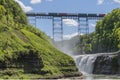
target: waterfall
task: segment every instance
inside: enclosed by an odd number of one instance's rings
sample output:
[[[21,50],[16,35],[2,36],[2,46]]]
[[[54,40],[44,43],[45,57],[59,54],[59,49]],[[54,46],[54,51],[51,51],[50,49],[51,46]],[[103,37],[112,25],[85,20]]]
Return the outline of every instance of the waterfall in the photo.
[[[94,63],[96,59],[97,55],[93,54],[94,55],[81,55],[77,56],[74,58],[76,62],[77,67],[78,67],[80,72],[85,73],[91,74],[93,72],[94,64]]]
[[[115,53],[111,52],[113,53],[104,53],[90,54],[82,55],[74,56],[74,58],[76,62],[76,64],[80,72],[85,73],[92,74],[94,66],[94,63],[97,57],[100,56],[109,56],[107,57],[111,59],[111,56],[113,56],[117,54],[119,52],[113,52]]]

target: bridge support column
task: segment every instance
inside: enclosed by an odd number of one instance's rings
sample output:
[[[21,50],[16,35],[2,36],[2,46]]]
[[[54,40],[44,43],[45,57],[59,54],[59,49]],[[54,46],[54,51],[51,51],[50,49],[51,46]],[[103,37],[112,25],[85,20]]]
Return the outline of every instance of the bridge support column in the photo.
[[[82,34],[86,35],[89,34],[89,25],[88,18],[86,17],[84,18],[78,18],[78,24],[79,22],[78,29],[78,34],[80,35],[84,35]]]
[[[80,18],[82,17],[78,18],[78,25],[79,23],[78,28],[78,34],[80,38],[79,43],[80,41],[80,52],[81,54],[84,53],[83,46],[84,45],[83,40],[81,36],[83,35],[87,36],[85,37],[88,38],[89,30],[89,26],[88,17]]]
[[[62,17],[53,17],[52,20],[53,24],[52,22],[53,26],[53,40],[56,41],[63,41],[63,24]]]
[[[37,20],[36,16],[30,16],[32,17],[28,17],[29,21],[30,24],[36,27],[37,21]]]

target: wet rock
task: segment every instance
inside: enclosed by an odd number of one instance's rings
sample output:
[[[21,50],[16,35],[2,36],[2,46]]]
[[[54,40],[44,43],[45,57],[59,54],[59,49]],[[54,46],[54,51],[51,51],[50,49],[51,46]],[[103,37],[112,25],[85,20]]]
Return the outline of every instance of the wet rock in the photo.
[[[93,72],[95,74],[120,74],[120,52],[116,52],[118,53],[108,54],[104,54],[97,56],[96,60],[95,60]]]

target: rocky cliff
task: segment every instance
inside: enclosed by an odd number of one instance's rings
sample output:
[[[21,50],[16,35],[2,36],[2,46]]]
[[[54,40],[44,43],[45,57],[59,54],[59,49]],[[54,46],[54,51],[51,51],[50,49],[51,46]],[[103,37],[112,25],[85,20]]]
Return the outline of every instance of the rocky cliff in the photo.
[[[97,56],[96,60],[95,60],[93,73],[96,74],[120,74],[120,51],[113,53],[108,53]]]

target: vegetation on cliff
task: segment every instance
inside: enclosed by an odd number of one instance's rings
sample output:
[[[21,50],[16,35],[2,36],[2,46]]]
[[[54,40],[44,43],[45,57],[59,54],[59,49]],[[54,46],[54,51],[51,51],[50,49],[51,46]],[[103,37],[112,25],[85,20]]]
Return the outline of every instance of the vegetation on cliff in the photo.
[[[67,76],[75,76],[79,75],[79,73],[74,61],[71,57],[59,51],[52,46],[47,37],[44,33],[28,24],[26,15],[24,13],[18,4],[12,0],[0,0],[0,78],[42,78],[57,78]]]
[[[101,44],[99,45],[98,45],[97,50],[99,52],[107,52],[116,51],[120,49],[120,34],[119,36],[120,30],[120,8],[116,8],[118,9],[114,9],[111,13],[108,13],[103,19],[98,22],[96,26],[95,36],[94,40],[95,39],[97,40],[93,43],[95,44]],[[94,46],[93,49],[95,48]]]

